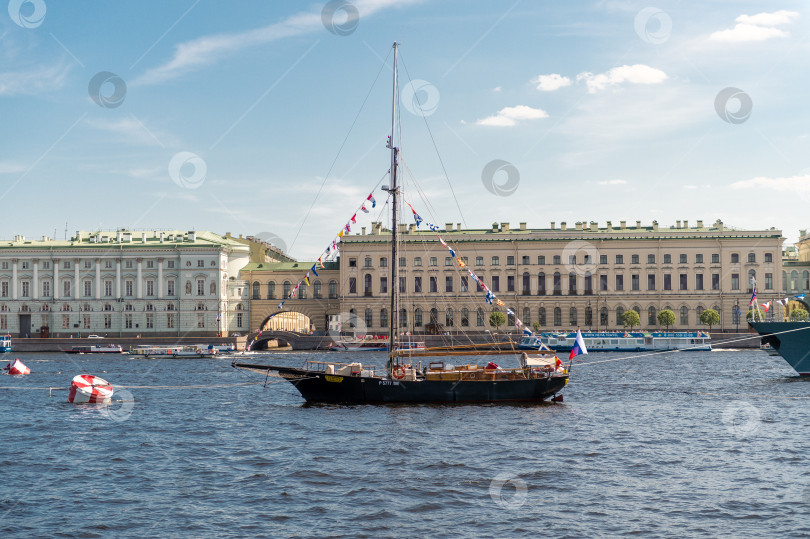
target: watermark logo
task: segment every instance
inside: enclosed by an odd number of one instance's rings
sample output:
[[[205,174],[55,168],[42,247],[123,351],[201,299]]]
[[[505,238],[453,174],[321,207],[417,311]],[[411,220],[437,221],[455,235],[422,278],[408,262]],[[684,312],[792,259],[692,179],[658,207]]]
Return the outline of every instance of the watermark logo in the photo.
[[[47,9],[44,0],[10,0],[8,6],[8,12],[10,17],[14,23],[23,28],[37,28],[43,23]]]
[[[715,109],[719,117],[728,123],[737,124],[743,124],[750,116],[752,111],[753,103],[751,97],[741,89],[732,87],[727,87],[719,92],[715,99]],[[738,107],[730,109],[729,104],[732,100],[738,102]]]
[[[122,422],[128,420],[132,413],[135,405],[135,399],[131,392],[125,389],[119,389],[114,391],[114,397],[110,404],[104,407],[102,412],[107,418],[117,422]]]
[[[496,159],[486,164],[482,171],[482,180],[483,184],[488,191],[493,194],[504,197],[512,195],[517,190],[520,180],[520,175],[518,169],[510,163],[504,160]]]
[[[104,108],[113,109],[119,107],[124,101],[127,89],[126,83],[118,75],[106,71],[102,71],[93,76],[88,85],[88,92],[91,99],[98,105]],[[112,92],[104,93],[111,87]]]
[[[597,267],[597,262],[599,258],[599,251],[594,245],[586,241],[580,240],[575,240],[567,244],[562,251],[562,260],[569,273],[574,273],[578,275],[594,274]]]
[[[652,44],[660,44],[665,42],[671,37],[672,23],[671,17],[664,11],[655,7],[646,7],[638,12],[634,20],[634,27],[637,34],[643,41]]]
[[[257,239],[269,243],[283,252],[287,253],[287,246],[285,241],[281,237],[276,234],[272,232],[261,232],[253,236]]]
[[[426,117],[435,113],[438,107],[440,99],[440,95],[438,89],[428,81],[417,79],[410,82],[403,87],[401,94],[401,101],[403,106],[412,114],[419,116]]]
[[[499,474],[490,482],[489,493],[492,500],[501,508],[511,510],[516,510],[522,507],[526,503],[528,496],[528,488],[526,482],[519,477],[508,472],[504,472]]]
[[[207,172],[207,166],[204,160],[197,155],[191,152],[179,152],[173,156],[169,164],[168,169],[169,174],[172,179],[178,186],[189,189],[197,189],[204,183]]]
[[[356,30],[359,23],[359,12],[355,5],[347,0],[331,0],[324,5],[321,14],[322,23],[327,30],[332,33],[339,36],[346,36],[351,34]]]
[[[339,314],[330,316],[328,324],[329,325],[327,335],[334,341],[339,344],[347,338],[358,337],[367,335],[368,327],[364,319],[365,313],[358,314],[357,312],[340,312]],[[387,326],[390,320],[380,320],[380,326]]]
[[[735,436],[740,437],[745,437],[752,434],[757,431],[761,423],[761,415],[758,409],[747,401],[733,401],[725,407],[722,413],[722,421],[728,431]]]

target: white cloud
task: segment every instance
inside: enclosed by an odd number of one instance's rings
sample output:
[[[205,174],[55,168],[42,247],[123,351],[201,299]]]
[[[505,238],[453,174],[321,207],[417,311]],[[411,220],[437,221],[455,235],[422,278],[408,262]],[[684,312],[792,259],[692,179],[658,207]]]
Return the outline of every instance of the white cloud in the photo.
[[[85,124],[96,129],[116,134],[124,138],[129,142],[135,144],[150,145],[157,145],[163,147],[178,145],[176,139],[171,135],[154,129],[150,130],[137,118],[133,116],[128,116],[116,120],[90,119],[85,120]]]
[[[810,173],[806,173],[789,177],[772,177],[760,176],[745,180],[738,181],[731,184],[732,189],[758,189],[771,190],[781,192],[790,192],[802,194],[806,194],[810,193]]]
[[[715,32],[710,35],[710,40],[725,42],[751,42],[762,41],[773,38],[782,38],[789,37],[790,33],[774,26],[789,24],[799,17],[799,12],[782,10],[771,13],[761,13],[754,15],[741,15],[735,19],[736,25],[732,28]]]
[[[263,27],[238,33],[222,34],[205,36],[181,43],[176,46],[173,58],[164,64],[146,71],[144,74],[132,81],[131,86],[143,85],[160,83],[174,78],[247,48],[264,44],[286,38],[318,31],[327,32],[322,21],[320,10],[316,12],[303,12],[293,15],[282,21]],[[353,3],[357,10],[361,20],[384,8],[412,3],[420,0],[355,0]]]
[[[502,91],[502,87],[500,86],[498,86],[493,89],[493,92],[500,92]]]
[[[599,181],[598,184],[601,185],[609,186],[618,185],[625,185],[629,182],[623,179],[612,179],[614,180],[609,180]]]
[[[555,74],[544,75],[540,75],[530,81],[532,83],[537,85],[535,89],[542,91],[554,91],[560,88],[568,86],[572,84],[572,80],[570,78],[554,73]]]
[[[65,85],[66,77],[73,66],[61,63],[50,66],[40,67],[25,71],[18,71],[0,72],[0,96],[23,95],[35,95],[60,89]]]
[[[547,118],[549,114],[544,110],[523,105],[519,105],[514,107],[506,107],[500,110],[494,115],[477,121],[475,124],[489,126],[514,126],[518,121],[525,120],[531,120]]]
[[[0,174],[9,174],[18,173],[26,171],[28,167],[22,165],[17,163],[9,162],[0,162]]]
[[[635,64],[634,66],[626,65],[610,69],[609,71],[595,75],[589,72],[584,72],[577,75],[577,80],[584,80],[587,84],[589,93],[595,93],[608,87],[624,83],[645,84],[658,84],[669,78],[663,71],[643,64]]]

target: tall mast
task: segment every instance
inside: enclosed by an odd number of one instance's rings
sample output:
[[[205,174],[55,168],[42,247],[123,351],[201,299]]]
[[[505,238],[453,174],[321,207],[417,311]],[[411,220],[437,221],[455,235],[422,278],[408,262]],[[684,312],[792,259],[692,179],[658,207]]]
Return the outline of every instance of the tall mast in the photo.
[[[397,154],[398,150],[395,144],[395,137],[396,114],[398,97],[397,64],[398,43],[394,42],[393,47],[394,51],[393,68],[392,124],[390,137],[388,146],[391,150],[391,179],[390,192],[392,196],[392,210],[391,271],[391,278],[390,283],[391,295],[389,324],[389,353],[390,363],[393,369],[393,362],[398,360],[393,357],[397,342],[398,304],[398,267],[397,244],[397,233],[398,223],[397,219],[398,205],[397,164]]]

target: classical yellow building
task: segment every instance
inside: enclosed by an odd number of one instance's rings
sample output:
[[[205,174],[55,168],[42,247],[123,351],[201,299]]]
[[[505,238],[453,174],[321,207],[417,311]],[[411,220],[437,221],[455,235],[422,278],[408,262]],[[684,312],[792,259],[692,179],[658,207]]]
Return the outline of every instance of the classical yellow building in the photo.
[[[374,222],[369,232],[344,237],[340,245],[340,260],[327,266],[298,297],[285,302],[283,310],[306,314],[316,332],[326,330],[331,317],[347,312],[367,333],[385,333],[389,320],[390,286],[397,285],[402,293],[397,317],[402,331],[487,331],[489,313],[495,308],[484,301],[485,296],[467,272],[471,268],[505,304],[500,310],[510,309],[526,324],[538,323],[546,331],[581,329],[613,331],[622,327],[621,314],[630,308],[639,312],[643,330],[658,330],[657,312],[670,308],[676,315],[675,330],[700,329],[699,313],[711,307],[721,314],[720,329],[735,329],[738,323],[737,308],[747,311],[752,277],[757,280],[760,302],[782,294],[782,234],[780,230],[736,230],[718,221],[707,227],[699,220],[692,227],[686,220],[667,227],[619,222],[615,227],[613,223],[578,222],[571,228],[564,222],[542,229],[528,229],[525,222],[514,228],[508,223],[493,223],[492,228],[471,230],[448,224],[438,234],[412,225],[401,225],[398,283],[391,283],[390,232]],[[249,265],[240,276],[251,284],[251,330],[259,327],[313,264],[309,262]],[[439,240],[440,235],[467,265],[463,269]]]

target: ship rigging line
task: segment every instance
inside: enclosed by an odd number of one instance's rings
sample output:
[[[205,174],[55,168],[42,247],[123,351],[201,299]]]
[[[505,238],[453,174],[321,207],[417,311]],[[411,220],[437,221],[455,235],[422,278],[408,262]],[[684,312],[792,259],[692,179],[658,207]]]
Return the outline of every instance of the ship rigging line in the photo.
[[[364,108],[383,69],[387,65],[387,61],[390,55],[390,51],[384,60],[361,105],[332,162],[311,204],[302,220],[300,225],[292,242],[289,247],[288,251],[292,250],[299,236],[301,231],[317,201],[335,165],[345,146],[352,131]]]
[[[620,361],[620,360],[664,354],[683,351],[687,351],[699,348],[701,347],[700,346],[681,348],[674,350],[666,350],[620,357],[616,358],[581,363],[577,363],[577,367],[596,364],[600,363]],[[765,336],[758,334],[754,336],[728,340],[723,340],[723,344],[738,342],[754,339],[760,339]],[[797,328],[769,334],[770,335],[777,335],[810,329],[810,327]]]
[[[446,179],[459,213],[461,219],[464,224],[465,228],[467,228],[467,224],[465,219],[448,174],[440,153],[429,125],[427,121],[427,116],[423,113],[421,115],[430,137]],[[403,57],[399,57],[409,81],[412,85],[413,81],[412,81]],[[421,103],[416,92],[414,92],[414,97],[417,101],[420,111],[422,111]]]

